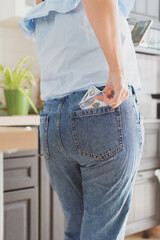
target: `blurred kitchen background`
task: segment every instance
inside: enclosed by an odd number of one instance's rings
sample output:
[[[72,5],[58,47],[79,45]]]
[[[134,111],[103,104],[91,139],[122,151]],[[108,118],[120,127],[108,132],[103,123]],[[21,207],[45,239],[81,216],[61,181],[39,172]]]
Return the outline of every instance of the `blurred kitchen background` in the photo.
[[[130,24],[130,28],[132,29],[135,22],[142,19],[153,19],[154,21],[151,28],[148,32],[144,39],[145,42],[140,47],[136,49],[136,53],[139,70],[143,89],[139,93],[140,102],[142,106],[142,110],[145,118],[156,118],[156,109],[158,100],[152,99],[150,94],[160,93],[160,56],[159,58],[160,50],[160,35],[159,12],[159,0],[142,0],[136,2],[128,20]],[[24,16],[25,12],[27,12],[33,5],[33,0],[5,0],[1,0],[0,17],[0,64],[15,67],[22,57],[26,55],[36,56],[35,49],[35,43],[29,40],[27,40],[17,24],[18,19]],[[37,75],[37,86],[32,88],[32,98],[35,104],[39,104],[39,95],[40,67],[37,61],[33,66],[31,70]],[[0,91],[0,102],[5,105],[5,100],[2,88]]]
[[[0,213],[2,213],[4,208],[4,216],[0,215],[0,239],[9,240],[64,240],[64,235],[65,221],[57,195],[51,188],[46,170],[45,161],[41,153],[41,149],[39,139],[39,115],[31,114],[27,116],[9,116],[4,112],[5,104],[5,97],[2,89],[0,88],[0,151],[0,172]],[[141,112],[143,113],[145,130],[145,141],[141,163],[137,176],[132,204],[126,230],[126,239],[132,239],[137,240],[145,238],[156,239],[160,239],[160,137],[160,119],[157,106],[160,102],[160,0],[136,0],[134,7],[128,19],[131,31],[136,22],[140,20],[153,19],[153,23],[144,39],[144,43],[136,49],[136,54],[142,86],[142,91],[137,91]],[[26,38],[16,23],[33,7],[33,0],[0,0],[0,64],[13,67],[26,55],[36,56],[35,43]],[[32,99],[36,106],[41,105],[40,96],[40,67],[37,60],[31,69],[36,76],[36,86],[32,88]],[[152,98],[151,94],[156,94],[155,99]],[[1,226],[4,218],[4,228]],[[1,109],[4,109],[2,114]]]

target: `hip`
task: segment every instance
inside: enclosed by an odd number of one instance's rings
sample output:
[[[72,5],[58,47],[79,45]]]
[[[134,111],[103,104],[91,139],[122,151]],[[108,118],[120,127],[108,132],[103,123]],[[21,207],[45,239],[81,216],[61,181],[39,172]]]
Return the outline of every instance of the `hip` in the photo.
[[[87,90],[78,91],[61,98],[47,100],[43,102],[43,110],[40,111],[40,135],[42,151],[46,160],[53,157],[60,151],[61,151],[71,158],[75,164],[92,164],[97,161],[110,161],[121,155],[130,153],[131,155],[136,153],[138,160],[141,153],[144,140],[143,114],[142,114],[134,87],[128,84],[129,92],[129,97],[122,102],[116,109],[108,105],[103,107],[87,109],[81,110],[78,104]],[[98,87],[101,91],[104,87],[104,86]]]

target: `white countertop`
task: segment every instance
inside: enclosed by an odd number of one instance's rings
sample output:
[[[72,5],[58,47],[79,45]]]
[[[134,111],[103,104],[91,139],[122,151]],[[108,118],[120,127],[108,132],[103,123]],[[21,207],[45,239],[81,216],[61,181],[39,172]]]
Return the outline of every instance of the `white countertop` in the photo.
[[[153,119],[155,118],[147,119],[146,118],[142,120],[144,121],[142,122],[147,123],[160,123],[160,119],[155,119],[157,118]]]
[[[29,126],[33,125],[33,126],[35,125],[36,126],[40,125],[40,115],[38,114],[39,115],[35,115],[29,114],[31,115],[21,116],[17,115],[9,116],[0,116],[0,127],[3,126]],[[160,123],[160,119],[153,118],[149,119],[151,118],[145,119],[147,118],[143,119],[143,122],[146,123]]]
[[[19,115],[7,116],[0,116],[0,127],[3,126],[21,126],[40,125],[40,115],[36,115],[28,114],[30,115],[23,116]]]

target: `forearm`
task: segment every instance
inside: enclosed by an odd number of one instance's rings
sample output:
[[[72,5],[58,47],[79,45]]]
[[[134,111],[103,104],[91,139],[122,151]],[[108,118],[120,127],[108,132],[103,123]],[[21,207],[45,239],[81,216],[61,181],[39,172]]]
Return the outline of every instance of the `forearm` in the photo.
[[[105,57],[108,63],[109,67],[111,71],[115,71],[123,69],[123,65],[122,50],[120,34],[119,23],[118,0],[81,0],[83,1],[83,5],[89,21],[93,29],[98,40]]]
[[[36,5],[37,5],[43,1],[41,0],[36,0]]]

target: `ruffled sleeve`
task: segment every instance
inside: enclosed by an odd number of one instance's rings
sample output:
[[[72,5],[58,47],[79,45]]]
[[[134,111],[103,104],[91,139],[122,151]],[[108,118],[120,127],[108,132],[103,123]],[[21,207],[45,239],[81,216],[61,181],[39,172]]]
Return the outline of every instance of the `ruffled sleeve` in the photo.
[[[34,0],[34,7],[28,12],[26,14],[18,23],[19,26],[23,32],[27,39],[29,39],[33,41],[35,41],[35,35],[36,19],[42,17],[44,17],[48,15],[50,11],[54,11],[60,13],[65,13],[70,11],[77,7],[81,0],[46,0],[41,2],[40,4],[36,5],[36,0]]]

